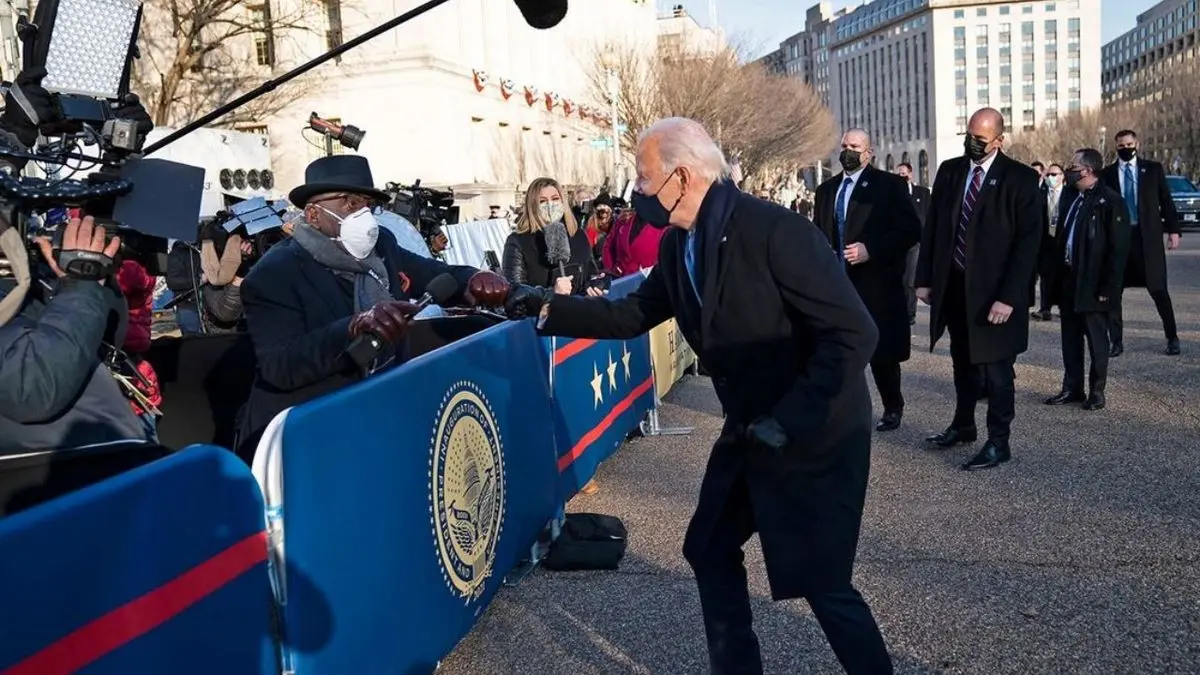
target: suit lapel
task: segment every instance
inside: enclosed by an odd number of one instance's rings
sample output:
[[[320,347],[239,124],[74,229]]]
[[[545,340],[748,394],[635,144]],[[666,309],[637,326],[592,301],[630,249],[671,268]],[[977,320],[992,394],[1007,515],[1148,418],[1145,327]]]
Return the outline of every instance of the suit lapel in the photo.
[[[950,234],[950,241],[953,242],[954,232],[961,218],[962,207],[966,188],[966,183],[970,170],[970,161],[964,158],[958,164],[952,185],[955,189]]]
[[[1005,156],[998,152],[989,169],[984,175],[977,200],[969,221],[968,225],[973,226],[977,223],[985,206],[1002,187],[1007,168],[1007,160]]]
[[[728,219],[720,223],[720,227],[705,235],[707,240],[704,247],[704,260],[705,270],[704,287],[702,291],[701,324],[701,333],[705,332],[712,320],[717,302],[724,279],[724,270],[721,264],[723,254],[734,234],[733,230],[727,225],[736,218],[737,210],[735,206]],[[739,199],[740,195],[733,195],[732,199]]]
[[[1139,222],[1143,222],[1147,220],[1146,215],[1147,212],[1144,206],[1147,202],[1148,191],[1147,186],[1150,179],[1148,173],[1146,165],[1139,159],[1137,163],[1137,205]]]
[[[849,197],[846,214],[845,239],[844,243],[855,242],[861,232],[869,213],[872,201],[871,196],[874,175],[871,167],[867,165],[863,170],[855,184]]]

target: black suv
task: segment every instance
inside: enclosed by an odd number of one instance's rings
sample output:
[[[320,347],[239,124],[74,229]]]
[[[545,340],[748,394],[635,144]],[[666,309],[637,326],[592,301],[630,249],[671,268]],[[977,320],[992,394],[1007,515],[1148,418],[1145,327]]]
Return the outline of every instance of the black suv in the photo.
[[[1187,177],[1176,175],[1165,177],[1178,214],[1181,227],[1186,228],[1200,228],[1200,191]]]

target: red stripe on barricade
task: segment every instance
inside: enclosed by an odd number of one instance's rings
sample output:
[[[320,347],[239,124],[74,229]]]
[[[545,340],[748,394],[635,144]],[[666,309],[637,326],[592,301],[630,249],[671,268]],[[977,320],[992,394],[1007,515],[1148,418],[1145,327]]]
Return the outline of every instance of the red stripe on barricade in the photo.
[[[556,347],[554,351],[553,360],[554,365],[560,365],[571,357],[580,353],[598,342],[594,339],[575,339],[560,347]]]
[[[96,619],[62,638],[5,671],[3,675],[53,675],[73,673],[156,628],[267,559],[267,537],[265,532],[259,532],[244,539],[157,588]]]
[[[610,412],[594,427],[583,435],[573,447],[570,452],[558,459],[558,466],[560,473],[564,471],[585,452],[588,447],[605,433],[618,417],[630,408],[637,399],[651,389],[654,385],[653,374],[632,390],[626,397],[616,404]]]

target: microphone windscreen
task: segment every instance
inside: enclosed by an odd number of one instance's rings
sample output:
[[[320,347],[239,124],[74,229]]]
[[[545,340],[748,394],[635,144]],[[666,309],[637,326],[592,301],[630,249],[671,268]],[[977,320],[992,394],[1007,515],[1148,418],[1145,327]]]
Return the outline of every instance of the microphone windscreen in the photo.
[[[459,290],[459,284],[455,277],[449,273],[442,273],[432,279],[426,287],[425,291],[432,299],[433,304],[442,305],[449,301]]]
[[[567,12],[567,0],[514,0],[528,25],[537,29],[546,29],[554,27],[562,21]]]
[[[569,237],[564,222],[557,221],[544,226],[543,231],[547,253],[547,257],[550,263],[556,265],[569,263],[571,257]]]

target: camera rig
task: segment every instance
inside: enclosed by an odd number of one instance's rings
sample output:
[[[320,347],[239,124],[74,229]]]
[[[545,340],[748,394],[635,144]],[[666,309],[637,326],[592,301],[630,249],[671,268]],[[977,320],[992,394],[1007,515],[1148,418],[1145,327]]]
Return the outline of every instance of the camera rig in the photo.
[[[384,208],[405,218],[415,226],[427,242],[442,232],[445,225],[459,223],[459,207],[455,206],[453,191],[423,187],[419,178],[411,186],[388,181],[384,190],[392,199]]]

